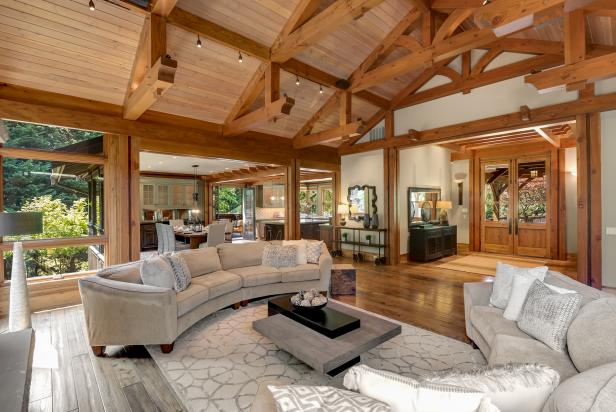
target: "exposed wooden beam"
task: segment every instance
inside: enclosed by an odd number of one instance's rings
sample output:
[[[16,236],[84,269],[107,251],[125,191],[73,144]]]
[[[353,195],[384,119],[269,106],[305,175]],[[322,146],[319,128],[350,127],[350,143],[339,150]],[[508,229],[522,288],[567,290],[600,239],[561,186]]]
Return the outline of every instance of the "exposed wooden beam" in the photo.
[[[264,89],[265,85],[265,81],[264,77],[267,64],[262,62],[244,89],[241,96],[238,99],[227,116],[225,123],[228,123],[247,113],[250,108]]]
[[[474,10],[475,9],[467,8],[457,9],[450,13],[439,29],[434,37],[433,43],[438,43],[453,35],[456,30],[463,22],[473,14]]]
[[[351,123],[336,127],[328,130],[313,134],[299,137],[293,140],[293,147],[296,149],[300,149],[325,143],[327,143],[343,139],[344,136],[354,135],[362,132],[365,127],[363,121],[357,121]]]
[[[538,126],[535,130],[543,139],[552,145],[557,148],[560,148],[560,137],[556,135],[555,135],[548,129],[543,129],[539,127]]]
[[[413,6],[423,13],[430,11],[430,1],[428,0],[409,0],[412,6]]]
[[[280,98],[280,65],[276,63],[270,63],[267,67],[265,73],[265,89],[264,93],[265,101],[265,105],[268,105],[274,102]]]
[[[535,15],[554,7],[560,6],[566,1],[562,0],[495,0],[484,6],[477,8],[474,14],[475,23],[482,28],[488,27],[494,29],[497,36],[502,37],[527,28],[532,27],[535,22]]]
[[[160,57],[150,69],[146,77],[135,90],[131,92],[124,107],[124,118],[131,120],[137,119],[155,103],[158,98],[164,94],[174,83],[175,72],[177,67],[177,62],[167,57]]]
[[[420,51],[423,47],[420,42],[410,35],[402,35],[395,40],[395,46],[403,47],[412,52]]]
[[[456,9],[463,8],[476,8],[482,6],[484,0],[433,0],[431,6],[432,9],[437,10],[444,12],[449,12]]]
[[[534,109],[530,112],[530,120],[523,120],[520,112],[513,113],[427,130],[417,132],[417,140],[413,140],[409,135],[401,135],[393,138],[341,147],[338,151],[342,154],[356,153],[380,149],[388,147],[405,147],[429,144],[454,142],[485,133],[492,133],[518,129],[526,127],[544,126],[548,124],[570,121],[580,114],[607,111],[616,109],[616,92],[602,95],[583,97],[575,101],[567,102]]]
[[[366,122],[362,132],[354,136],[349,136],[348,140],[342,143],[341,148],[355,144],[359,140],[366,134],[370,132],[373,128],[383,120],[389,111],[386,109],[381,109],[376,113]]]
[[[176,5],[178,0],[157,0],[152,2],[151,7],[151,13],[164,17],[166,17],[169,15]]]
[[[586,48],[585,17],[583,9],[578,9],[565,14],[564,19],[564,51],[565,65],[572,64],[582,61],[586,58]],[[567,90],[580,90],[584,88],[586,83],[585,81],[580,81],[578,82],[567,84]]]
[[[322,119],[326,118],[330,114],[334,112],[338,107],[341,92],[337,92],[332,95],[319,110],[313,114],[313,115],[296,134],[293,139],[295,139],[310,133],[315,124]]]
[[[548,91],[551,89],[556,89],[572,83],[583,82],[587,81],[592,82],[599,79],[616,76],[616,53],[611,53],[606,55],[589,59],[530,75],[525,78],[526,83],[532,83],[539,91]]]
[[[564,47],[563,42],[555,41],[532,39],[502,38],[495,43],[495,46],[499,46],[503,51],[520,53],[543,54],[564,55]]]
[[[276,49],[281,47],[281,43],[287,39],[290,34],[301,26],[313,16],[320,6],[321,0],[300,0],[291,15],[286,22],[275,41],[273,42],[272,49]]]
[[[335,2],[311,19],[306,22],[300,27],[289,34],[277,47],[272,49],[271,54],[272,61],[277,62],[284,62],[300,52],[336,30],[340,26],[360,17],[372,8],[379,5],[383,0],[336,0]]]
[[[286,96],[268,104],[263,107],[236,119],[223,127],[223,136],[236,136],[253,129],[257,126],[290,114],[290,112],[295,103],[294,99]]]
[[[241,170],[233,170],[226,172],[216,173],[204,176],[206,182],[211,183],[216,183],[234,180],[245,180],[266,178],[274,176],[283,176],[286,168],[279,166],[268,166],[264,169],[250,168],[247,170],[239,169]]]
[[[484,71],[487,66],[497,57],[503,52],[503,49],[497,45],[486,52],[476,63],[471,72],[471,77],[477,76]]]
[[[421,31],[422,38],[422,42],[425,48],[431,45],[434,38],[436,32],[436,28],[435,13],[430,9],[422,13],[422,33]]]

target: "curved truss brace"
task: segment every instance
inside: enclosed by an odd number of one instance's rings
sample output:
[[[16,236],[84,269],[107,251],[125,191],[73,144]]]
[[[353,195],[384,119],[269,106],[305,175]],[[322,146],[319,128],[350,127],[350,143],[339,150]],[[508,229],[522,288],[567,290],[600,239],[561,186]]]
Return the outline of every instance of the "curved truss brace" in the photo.
[[[502,47],[497,46],[488,50],[477,62],[471,71],[470,76],[473,77],[478,75],[482,73],[489,64],[504,51]]]
[[[438,30],[434,37],[432,44],[437,44],[442,41],[451,36],[460,25],[475,12],[475,8],[466,8],[464,9],[457,9],[452,12],[446,19]]]
[[[443,66],[438,69],[435,74],[447,77],[454,83],[463,81],[462,80],[462,76],[456,71],[450,67],[446,66]]]

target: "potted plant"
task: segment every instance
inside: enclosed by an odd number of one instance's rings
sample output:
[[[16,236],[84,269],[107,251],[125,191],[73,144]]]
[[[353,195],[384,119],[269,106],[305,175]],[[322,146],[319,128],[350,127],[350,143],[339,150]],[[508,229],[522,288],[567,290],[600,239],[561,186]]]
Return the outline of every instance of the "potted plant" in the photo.
[[[348,240],[348,234],[349,233],[346,232],[342,233],[342,235],[344,242],[347,242]]]
[[[373,235],[367,234],[366,237],[367,243],[370,245],[371,244],[372,236]]]

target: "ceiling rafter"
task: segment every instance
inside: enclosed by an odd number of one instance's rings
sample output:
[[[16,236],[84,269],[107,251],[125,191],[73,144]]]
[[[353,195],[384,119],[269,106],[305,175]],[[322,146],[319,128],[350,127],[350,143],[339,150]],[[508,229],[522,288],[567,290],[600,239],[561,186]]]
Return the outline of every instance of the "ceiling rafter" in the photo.
[[[227,116],[225,124],[227,124],[246,113],[254,103],[265,88],[265,72],[267,68],[267,63],[262,62],[251,78],[247,85]]]
[[[450,14],[448,16],[436,33],[433,40],[433,43],[438,43],[453,35],[460,25],[474,13],[474,9],[469,8],[465,9],[456,9]]]
[[[470,77],[475,77],[482,73],[490,63],[500,55],[504,51],[501,46],[497,45],[490,49],[479,59],[471,70]]]

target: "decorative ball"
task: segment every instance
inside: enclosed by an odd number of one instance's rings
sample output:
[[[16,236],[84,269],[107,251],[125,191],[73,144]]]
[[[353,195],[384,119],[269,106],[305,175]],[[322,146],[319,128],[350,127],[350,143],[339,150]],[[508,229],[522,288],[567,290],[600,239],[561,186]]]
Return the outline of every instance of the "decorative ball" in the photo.
[[[310,307],[311,306],[311,302],[309,300],[305,299],[300,302],[300,306],[306,307]]]
[[[299,294],[298,294],[291,296],[291,303],[294,305],[299,305],[299,304],[301,301],[302,300]]]
[[[309,300],[310,301],[316,296],[310,292],[306,292],[303,296],[304,301],[305,300]]]
[[[316,289],[313,288],[308,291],[313,294],[315,296],[321,295],[320,294],[320,292]]]

